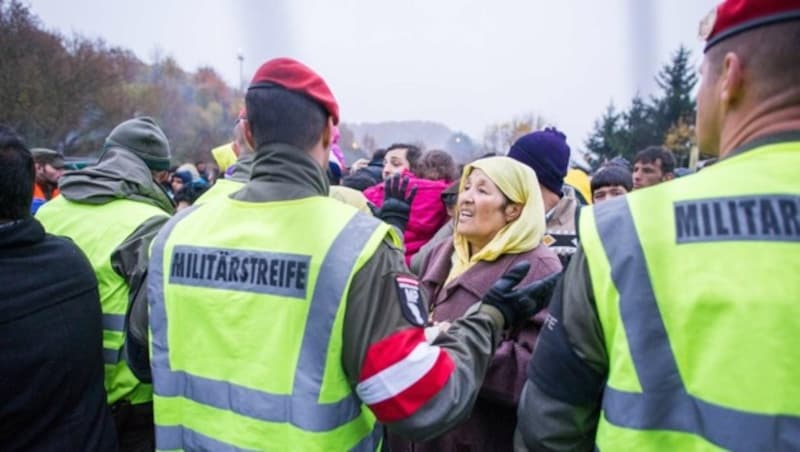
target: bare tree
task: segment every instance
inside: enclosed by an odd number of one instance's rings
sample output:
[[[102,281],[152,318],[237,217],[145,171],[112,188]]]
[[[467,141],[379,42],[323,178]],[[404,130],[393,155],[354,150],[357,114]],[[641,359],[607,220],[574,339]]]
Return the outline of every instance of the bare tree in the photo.
[[[483,144],[485,152],[492,152],[501,155],[506,154],[510,147],[517,139],[526,134],[534,131],[543,129],[548,123],[542,116],[534,113],[529,113],[516,116],[509,121],[496,123],[488,126],[484,134],[484,139]]]

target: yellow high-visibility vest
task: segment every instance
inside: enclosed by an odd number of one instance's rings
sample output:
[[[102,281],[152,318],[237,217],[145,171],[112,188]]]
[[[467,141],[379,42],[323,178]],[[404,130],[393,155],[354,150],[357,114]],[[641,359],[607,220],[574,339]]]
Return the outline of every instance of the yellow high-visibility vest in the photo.
[[[156,441],[158,450],[376,450],[381,444],[381,429],[371,411],[355,396],[341,365],[344,314],[350,281],[388,235],[399,245],[400,239],[388,225],[327,197],[317,196],[297,200],[255,203],[224,198],[182,211],[164,227],[154,241],[148,279]]]
[[[105,385],[108,403],[112,404],[124,399],[134,404],[149,402],[152,398],[152,386],[140,382],[133,374],[121,355],[125,339],[125,319],[129,306],[129,287],[124,278],[113,270],[110,256],[119,245],[147,220],[155,216],[169,217],[163,210],[145,203],[121,199],[98,205],[74,202],[60,196],[40,208],[36,216],[50,234],[70,237],[87,256],[96,275],[103,316],[103,352],[105,364]]]
[[[700,173],[603,203],[581,213],[580,236],[586,255],[609,362],[609,372],[596,443],[601,451],[628,450],[800,450],[800,435],[800,325],[800,141],[766,144],[722,161]]]

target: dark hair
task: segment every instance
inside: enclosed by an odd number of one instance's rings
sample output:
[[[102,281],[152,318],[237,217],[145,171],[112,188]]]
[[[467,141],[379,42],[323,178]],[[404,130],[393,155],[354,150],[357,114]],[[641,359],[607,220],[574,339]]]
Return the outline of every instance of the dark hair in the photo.
[[[446,208],[453,208],[457,203],[458,197],[458,193],[446,193],[442,192],[440,196],[441,201],[442,201]]]
[[[732,52],[743,58],[746,69],[752,76],[750,82],[753,97],[763,99],[777,94],[794,93],[793,101],[800,101],[800,85],[797,80],[800,67],[797,56],[800,51],[800,23],[796,20],[759,27],[721,41],[706,52],[705,59],[710,69],[707,75],[713,81],[719,76],[725,55]]]
[[[625,158],[621,156],[617,156],[608,161],[605,166],[610,166],[614,165],[622,167],[631,173],[632,170],[632,166],[630,162]]]
[[[304,95],[287,90],[277,86],[250,88],[246,95],[246,106],[249,123],[257,148],[274,143],[280,143],[292,145],[306,151],[311,149],[319,140],[325,128],[328,115],[323,107]]]
[[[619,164],[612,164],[604,167],[594,174],[590,182],[591,191],[593,192],[597,189],[609,186],[623,186],[629,193],[633,187],[631,172]]]
[[[446,208],[450,208],[454,207],[457,203],[460,181],[455,181],[450,184],[446,189],[441,192],[440,198]]]
[[[174,199],[176,205],[181,202],[185,202],[191,205],[210,187],[203,182],[196,181],[185,185],[176,193]]]
[[[639,162],[646,163],[656,163],[657,160],[660,160],[660,168],[663,174],[673,173],[676,164],[674,156],[672,152],[663,146],[650,146],[637,153],[634,159],[634,164]]]
[[[370,173],[360,170],[355,173],[344,177],[341,180],[341,185],[347,187],[363,192],[364,190],[377,184],[381,180],[376,180]]]
[[[33,188],[35,177],[35,169],[33,157],[23,140],[10,127],[0,124],[0,219],[13,221],[28,218],[31,214],[31,207],[33,195]]]
[[[330,185],[340,185],[342,177],[342,173],[341,169],[337,164],[332,161],[330,161],[326,170],[326,174]]]
[[[387,151],[386,149],[379,148],[374,151],[371,157],[370,165],[373,162],[378,162],[382,167],[383,163],[382,162],[385,155]]]
[[[394,143],[386,149],[386,153],[393,150],[398,149],[406,149],[406,159],[409,163],[409,169],[412,173],[417,174],[420,169],[420,161],[422,156],[422,152],[420,148],[414,145],[402,143]]]
[[[452,181],[457,177],[457,169],[455,161],[450,154],[442,150],[429,150],[424,153],[419,165],[420,169],[418,176],[425,179]]]

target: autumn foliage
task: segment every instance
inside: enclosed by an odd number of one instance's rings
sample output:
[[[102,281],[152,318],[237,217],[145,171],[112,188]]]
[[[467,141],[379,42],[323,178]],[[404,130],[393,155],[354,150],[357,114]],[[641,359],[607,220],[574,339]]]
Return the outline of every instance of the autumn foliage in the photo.
[[[105,136],[115,125],[126,119],[140,115],[152,116],[158,121],[170,140],[175,161],[210,160],[209,150],[229,140],[233,123],[242,104],[241,94],[228,86],[212,68],[201,68],[192,73],[184,70],[170,57],[156,57],[154,64],[145,64],[128,50],[77,35],[68,37],[46,29],[24,4],[16,0],[0,0],[0,103],[3,107],[0,121],[15,128],[31,146],[59,149],[67,155],[90,156],[100,154]]]

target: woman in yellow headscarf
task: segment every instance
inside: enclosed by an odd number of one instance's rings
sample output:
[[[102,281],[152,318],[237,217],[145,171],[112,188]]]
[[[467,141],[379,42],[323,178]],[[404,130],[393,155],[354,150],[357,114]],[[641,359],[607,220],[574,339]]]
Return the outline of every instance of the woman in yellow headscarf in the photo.
[[[516,263],[527,260],[531,265],[531,270],[522,284],[528,284],[562,269],[558,256],[541,243],[545,228],[545,213],[538,181],[532,169],[508,157],[493,157],[476,161],[465,167],[461,179],[455,215],[455,229],[453,240],[444,242],[432,251],[422,267],[421,283],[427,293],[432,322],[443,325],[460,317],[486,293],[492,284]],[[502,451],[513,450],[513,434],[516,423],[516,408],[535,341],[546,314],[540,313],[520,327],[507,333],[498,347],[469,420],[457,429],[423,444],[417,444],[414,450],[421,451],[461,450]]]

